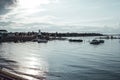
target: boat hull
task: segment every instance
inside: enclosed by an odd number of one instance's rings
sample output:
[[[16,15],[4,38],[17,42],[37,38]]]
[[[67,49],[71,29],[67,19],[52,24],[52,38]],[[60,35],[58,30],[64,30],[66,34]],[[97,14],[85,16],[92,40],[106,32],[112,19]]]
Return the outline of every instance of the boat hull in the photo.
[[[36,42],[41,43],[47,43],[48,41],[49,40],[44,40],[40,39]]]
[[[73,39],[69,39],[69,42],[83,42],[83,40],[79,40]]]

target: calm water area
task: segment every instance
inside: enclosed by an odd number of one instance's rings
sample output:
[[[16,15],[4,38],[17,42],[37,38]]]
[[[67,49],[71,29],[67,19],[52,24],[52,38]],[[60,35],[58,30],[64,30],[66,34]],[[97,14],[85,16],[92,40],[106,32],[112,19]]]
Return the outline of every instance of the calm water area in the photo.
[[[85,40],[81,43],[76,43],[67,41],[60,41],[58,40],[50,41],[47,43],[28,42],[22,43],[0,43],[0,66],[3,67],[3,70],[8,71],[10,72],[26,78],[30,80],[120,80],[120,40],[116,39],[117,40],[105,40],[105,43],[98,45],[93,45],[89,44],[89,41],[92,40],[93,37],[87,37],[83,38],[79,38]]]

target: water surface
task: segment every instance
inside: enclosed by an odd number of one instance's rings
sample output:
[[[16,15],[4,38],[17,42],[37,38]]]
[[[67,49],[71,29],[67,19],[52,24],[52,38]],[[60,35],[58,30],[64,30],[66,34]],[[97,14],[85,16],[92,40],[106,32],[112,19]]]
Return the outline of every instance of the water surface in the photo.
[[[86,37],[82,43],[77,43],[65,41],[49,41],[49,42],[45,44],[46,43],[24,42],[26,43],[1,43],[0,46],[0,66],[4,67],[3,70],[6,70],[31,80],[119,80],[120,78],[120,41],[118,40],[105,40],[105,43],[103,44],[97,45],[93,45],[89,44],[89,40],[92,39]]]

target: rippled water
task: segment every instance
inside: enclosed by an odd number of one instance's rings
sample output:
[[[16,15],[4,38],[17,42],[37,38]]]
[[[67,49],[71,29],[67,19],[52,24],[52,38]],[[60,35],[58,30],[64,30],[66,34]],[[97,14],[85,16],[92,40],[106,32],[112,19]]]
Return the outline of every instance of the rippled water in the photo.
[[[93,45],[89,44],[89,39],[91,38],[83,38],[84,40],[84,42],[80,43],[76,43],[65,41],[50,41],[47,43],[37,43],[33,42],[19,43],[1,43],[0,46],[0,66],[4,67],[3,70],[6,70],[26,78],[30,80],[120,80],[120,40],[105,40],[105,43],[103,44],[97,45]]]

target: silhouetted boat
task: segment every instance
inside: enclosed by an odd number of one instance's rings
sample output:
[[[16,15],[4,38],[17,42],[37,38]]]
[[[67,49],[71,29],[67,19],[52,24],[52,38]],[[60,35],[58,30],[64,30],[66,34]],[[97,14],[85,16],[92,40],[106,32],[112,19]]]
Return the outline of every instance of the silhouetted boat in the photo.
[[[48,41],[49,40],[42,39],[38,39],[37,42],[40,43],[47,43]]]
[[[69,39],[69,42],[83,42],[83,40],[79,39]]]
[[[92,44],[97,44],[95,45],[102,43],[104,43],[104,40],[93,40],[89,43]]]
[[[104,43],[104,40],[99,40],[100,43]]]
[[[92,44],[100,44],[100,41],[96,40],[93,40],[89,43]]]

